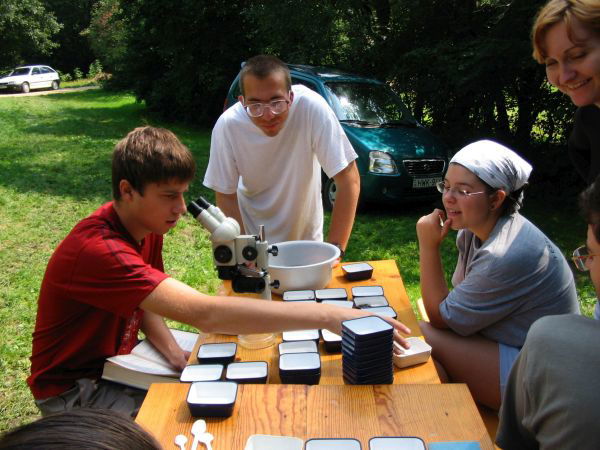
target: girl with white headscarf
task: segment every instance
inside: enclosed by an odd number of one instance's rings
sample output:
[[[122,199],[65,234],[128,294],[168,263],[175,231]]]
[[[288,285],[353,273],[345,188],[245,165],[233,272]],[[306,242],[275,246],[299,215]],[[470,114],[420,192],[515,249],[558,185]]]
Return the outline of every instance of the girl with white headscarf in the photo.
[[[495,409],[499,408],[502,394],[510,369],[524,342],[528,329],[534,321],[545,315],[573,313],[579,312],[573,276],[562,253],[541,231],[518,212],[532,167],[513,151],[493,141],[485,140],[467,145],[452,158],[443,182],[439,184],[445,211],[437,209],[417,222],[419,248],[422,298],[430,322],[420,324],[424,335],[430,344],[442,379],[467,383],[473,395],[478,402]],[[453,290],[448,289],[443,269],[440,246],[450,229],[457,230],[458,261],[452,278]]]

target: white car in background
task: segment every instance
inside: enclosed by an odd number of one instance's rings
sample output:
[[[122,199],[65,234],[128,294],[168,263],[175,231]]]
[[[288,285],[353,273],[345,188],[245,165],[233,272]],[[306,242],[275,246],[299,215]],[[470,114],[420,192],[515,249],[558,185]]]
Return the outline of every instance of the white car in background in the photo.
[[[60,79],[59,75],[55,70],[48,66],[42,65],[30,65],[17,67],[6,76],[0,78],[0,91],[7,90],[19,90],[24,93],[28,93],[32,89],[50,88],[54,90],[59,89],[60,83]]]

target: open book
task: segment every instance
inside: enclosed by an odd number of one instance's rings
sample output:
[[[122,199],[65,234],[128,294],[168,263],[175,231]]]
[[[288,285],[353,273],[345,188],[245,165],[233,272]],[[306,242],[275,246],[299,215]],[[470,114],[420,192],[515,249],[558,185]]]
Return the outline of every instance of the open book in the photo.
[[[181,372],[171,366],[167,360],[146,338],[133,348],[130,354],[113,356],[107,359],[104,365],[102,378],[108,380],[134,387],[147,390],[152,383],[178,382]],[[179,346],[184,350],[191,352],[198,337],[197,333],[172,329],[170,330]]]

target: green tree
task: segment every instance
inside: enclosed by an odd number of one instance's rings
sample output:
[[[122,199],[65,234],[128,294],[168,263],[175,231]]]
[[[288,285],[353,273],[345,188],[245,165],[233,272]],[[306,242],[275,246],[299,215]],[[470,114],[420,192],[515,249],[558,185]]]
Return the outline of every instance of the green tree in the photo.
[[[90,47],[89,40],[81,33],[88,27],[90,23],[92,9],[97,0],[44,0],[43,2],[47,10],[53,13],[57,20],[61,24],[61,28],[54,38],[57,46],[52,53],[51,57],[53,66],[65,72],[72,72],[75,67],[87,67],[96,59]]]
[[[257,53],[273,53],[288,62],[331,66],[385,80],[408,102],[416,116],[454,148],[481,137],[494,138],[523,150],[532,159],[556,160],[534,146],[540,143],[564,145],[573,111],[568,99],[555,91],[546,83],[544,71],[531,58],[530,28],[536,12],[545,0],[308,0],[302,2],[258,0],[200,2],[189,0],[133,0],[121,3],[127,65],[119,75],[130,82],[139,98],[168,117],[191,119],[211,126],[221,109],[222,101],[240,62]],[[554,167],[568,163],[564,157]]]
[[[125,79],[138,98],[145,101],[149,108],[160,112],[168,118],[189,120],[211,125],[221,110],[226,93],[226,87],[240,67],[240,62],[257,51],[250,39],[248,29],[259,32],[248,23],[242,12],[251,4],[251,0],[232,1],[216,0],[209,2],[193,0],[133,0],[121,3],[127,34],[126,66],[117,76]]]
[[[88,38],[91,47],[96,56],[100,61],[105,70],[111,73],[123,71],[123,64],[125,64],[127,31],[125,22],[120,4],[120,0],[98,0],[95,4],[92,11],[90,24],[83,34]]]
[[[46,9],[40,0],[3,0],[0,4],[0,68],[7,69],[16,65],[28,62],[30,58],[36,55],[48,55],[57,45],[53,38],[61,28],[54,15]]]

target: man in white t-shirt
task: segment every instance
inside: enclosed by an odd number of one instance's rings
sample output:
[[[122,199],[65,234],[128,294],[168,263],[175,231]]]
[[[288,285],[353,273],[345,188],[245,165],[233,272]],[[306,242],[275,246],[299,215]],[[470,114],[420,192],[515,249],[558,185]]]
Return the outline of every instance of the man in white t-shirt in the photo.
[[[323,240],[323,211],[321,197],[321,169],[335,180],[337,191],[328,238],[330,242],[345,250],[352,230],[360,188],[360,180],[355,160],[357,156],[332,110],[320,95],[301,85],[291,87],[290,69],[276,57],[261,55],[249,59],[242,69],[240,76],[241,94],[237,103],[222,114],[212,132],[210,158],[203,184],[215,191],[217,203],[226,215],[237,219],[247,233],[256,234],[260,225],[264,223],[267,239],[272,243],[293,240]]]

